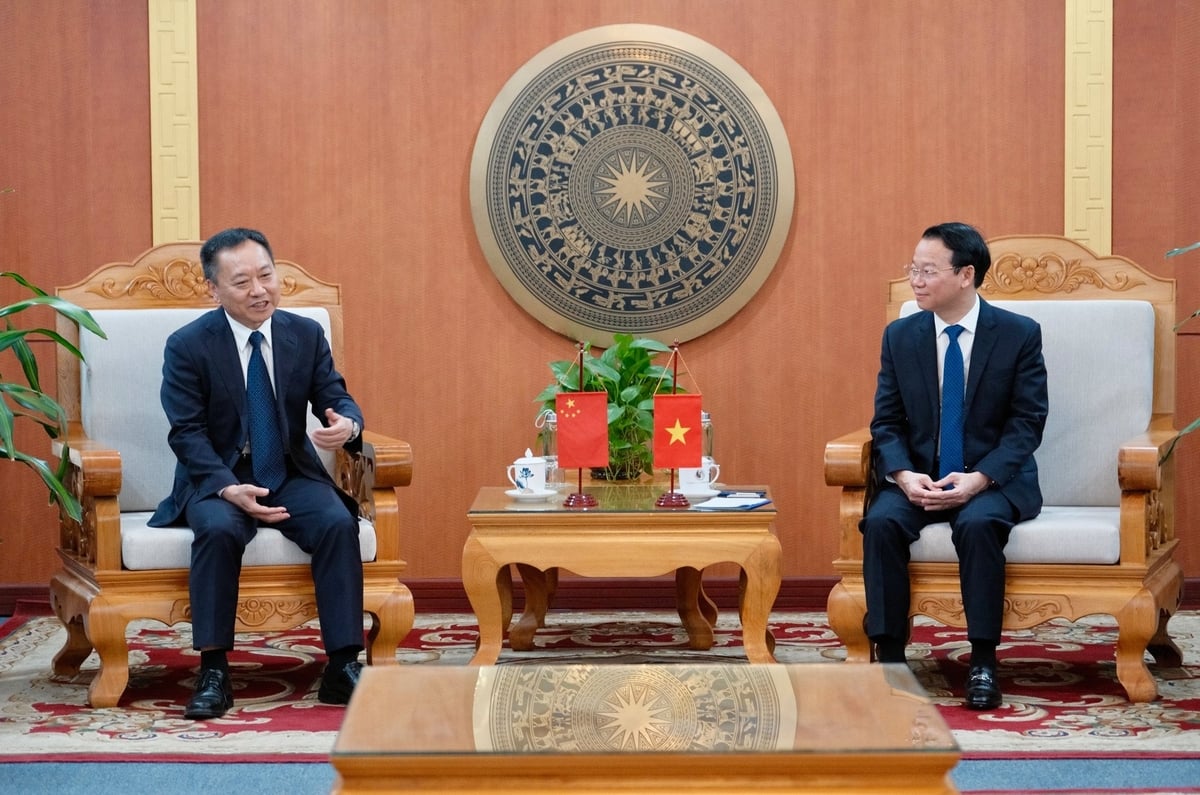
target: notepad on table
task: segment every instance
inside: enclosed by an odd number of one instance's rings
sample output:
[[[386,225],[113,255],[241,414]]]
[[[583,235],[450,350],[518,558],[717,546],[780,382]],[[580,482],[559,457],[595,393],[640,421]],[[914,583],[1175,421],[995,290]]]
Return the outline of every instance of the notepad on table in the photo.
[[[750,510],[772,503],[768,497],[756,496],[718,496],[692,506],[696,510]]]

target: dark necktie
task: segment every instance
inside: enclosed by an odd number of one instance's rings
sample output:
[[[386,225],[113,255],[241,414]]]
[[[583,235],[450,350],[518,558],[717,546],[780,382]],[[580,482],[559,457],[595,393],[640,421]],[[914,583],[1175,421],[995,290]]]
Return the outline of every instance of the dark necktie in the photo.
[[[950,473],[963,471],[964,364],[958,337],[965,328],[953,324],[945,329],[949,341],[943,365],[939,466],[939,479]]]
[[[249,336],[252,347],[247,374],[247,402],[248,408],[250,445],[254,476],[258,484],[274,492],[282,485],[286,472],[283,446],[273,390],[260,345],[264,338],[261,332],[255,331]]]

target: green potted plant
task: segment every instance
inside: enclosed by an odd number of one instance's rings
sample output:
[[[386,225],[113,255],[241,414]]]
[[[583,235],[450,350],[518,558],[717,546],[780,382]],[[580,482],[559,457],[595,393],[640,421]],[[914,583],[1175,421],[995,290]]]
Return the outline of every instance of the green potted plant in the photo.
[[[45,336],[82,360],[82,355],[78,349],[54,330],[45,328],[21,329],[13,327],[12,316],[36,306],[47,306],[100,337],[105,335],[89,312],[71,303],[46,293],[17,273],[2,272],[0,278],[10,278],[32,292],[33,296],[0,308],[0,317],[4,318],[4,328],[0,332],[0,354],[11,350],[23,374],[23,381],[13,380],[0,369],[0,458],[19,462],[36,471],[48,489],[51,504],[59,503],[68,515],[77,521],[81,520],[81,507],[64,483],[69,461],[69,451],[65,443],[60,458],[53,467],[44,459],[17,449],[14,439],[15,422],[20,418],[26,418],[40,425],[52,440],[66,435],[68,419],[63,409],[54,398],[43,391],[36,358],[28,342],[30,336]],[[6,366],[8,359],[0,357],[0,366]]]
[[[549,362],[554,379],[534,400],[545,408],[554,410],[556,396],[561,392],[593,391],[606,392],[608,397],[609,466],[592,471],[593,476],[614,480],[633,479],[652,469],[652,453],[648,444],[653,434],[653,399],[655,394],[681,392],[670,369],[653,361],[658,354],[671,352],[671,347],[652,339],[615,333],[614,344],[597,356],[589,355],[590,345],[584,344],[582,388],[576,359]]]
[[[1196,418],[1181,430],[1178,435],[1168,448],[1164,457],[1170,456],[1176,446],[1182,437],[1200,428],[1200,418]],[[1200,240],[1190,245],[1173,249],[1167,252],[1166,257],[1171,258],[1182,254],[1200,249]],[[1176,324],[1176,331],[1188,322],[1200,316],[1200,309],[1197,309]]]

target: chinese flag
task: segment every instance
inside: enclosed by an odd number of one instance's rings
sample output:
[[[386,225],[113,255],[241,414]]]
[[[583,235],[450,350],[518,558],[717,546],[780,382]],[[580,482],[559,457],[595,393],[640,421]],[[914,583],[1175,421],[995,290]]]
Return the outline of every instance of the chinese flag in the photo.
[[[654,397],[654,421],[653,458],[655,467],[676,469],[700,466],[702,456],[701,419],[701,394],[662,394]]]
[[[564,469],[607,466],[609,462],[607,415],[607,392],[602,392],[559,393],[556,398],[558,466]]]

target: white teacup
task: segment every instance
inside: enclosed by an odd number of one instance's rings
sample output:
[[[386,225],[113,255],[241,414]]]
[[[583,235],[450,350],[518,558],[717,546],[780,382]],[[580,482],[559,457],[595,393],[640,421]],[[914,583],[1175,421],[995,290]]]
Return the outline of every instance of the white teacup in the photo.
[[[711,457],[703,456],[699,467],[682,468],[678,471],[679,477],[679,490],[684,493],[706,492],[712,489],[712,485],[717,479],[721,468]]]
[[[542,493],[546,491],[546,458],[539,456],[533,456],[531,450],[526,450],[526,455],[517,459],[507,467],[507,477],[516,489],[529,493]]]

